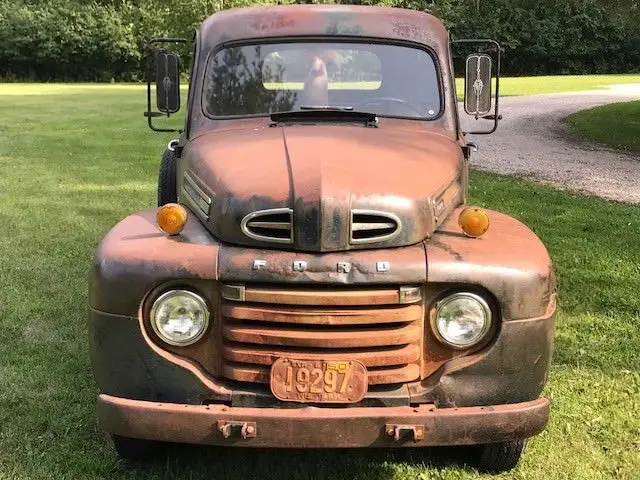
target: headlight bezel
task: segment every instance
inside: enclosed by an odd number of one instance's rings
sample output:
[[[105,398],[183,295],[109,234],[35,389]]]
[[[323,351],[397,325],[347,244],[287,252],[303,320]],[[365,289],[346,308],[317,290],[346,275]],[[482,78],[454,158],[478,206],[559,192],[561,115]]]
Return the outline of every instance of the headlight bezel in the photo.
[[[495,329],[496,319],[492,308],[489,301],[483,296],[472,291],[455,291],[444,295],[435,303],[431,317],[431,330],[436,339],[443,345],[454,350],[463,351],[477,348],[486,344]],[[445,306],[462,298],[470,299],[477,302],[484,313],[485,319],[484,325],[479,335],[477,335],[473,342],[463,344],[453,342],[445,338],[441,333],[438,327],[438,319],[440,310]]]
[[[167,290],[157,296],[151,305],[149,312],[149,323],[155,336],[162,342],[168,345],[176,347],[189,347],[199,342],[205,335],[209,329],[211,322],[211,311],[205,298],[192,290],[178,287]],[[182,294],[189,297],[199,303],[203,312],[203,325],[198,334],[186,341],[177,341],[167,337],[161,330],[156,321],[156,315],[163,301],[177,294]]]

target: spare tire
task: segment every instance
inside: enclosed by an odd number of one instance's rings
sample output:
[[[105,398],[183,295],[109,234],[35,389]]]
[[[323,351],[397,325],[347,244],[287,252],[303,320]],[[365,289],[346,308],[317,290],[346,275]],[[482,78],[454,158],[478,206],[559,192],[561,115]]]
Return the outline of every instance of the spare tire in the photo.
[[[165,204],[177,202],[177,186],[176,182],[177,170],[175,152],[168,147],[163,153],[161,161],[158,180],[157,199],[158,206],[161,206]]]

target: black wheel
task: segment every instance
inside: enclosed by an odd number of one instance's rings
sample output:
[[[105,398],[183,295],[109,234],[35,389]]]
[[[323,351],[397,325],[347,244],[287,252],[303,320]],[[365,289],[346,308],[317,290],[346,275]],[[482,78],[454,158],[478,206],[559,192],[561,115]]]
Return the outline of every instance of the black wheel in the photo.
[[[148,440],[136,439],[113,434],[111,437],[113,443],[118,457],[124,460],[132,460],[130,461],[141,460],[150,457],[157,449],[159,443]]]
[[[163,152],[159,173],[157,196],[158,207],[168,203],[173,203],[177,202],[177,187],[176,182],[177,170],[176,159],[173,151],[168,148]]]
[[[504,442],[481,445],[477,445],[477,465],[480,470],[485,472],[498,473],[514,469],[518,464],[526,445],[527,439]]]

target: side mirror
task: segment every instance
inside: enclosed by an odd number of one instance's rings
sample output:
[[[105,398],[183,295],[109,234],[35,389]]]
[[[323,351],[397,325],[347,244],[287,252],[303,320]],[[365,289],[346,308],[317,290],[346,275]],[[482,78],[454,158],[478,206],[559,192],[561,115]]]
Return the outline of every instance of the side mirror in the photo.
[[[169,115],[178,112],[180,108],[180,61],[178,55],[160,50],[155,52],[156,76],[156,102],[158,111]]]
[[[464,96],[464,108],[466,113],[473,116],[477,119],[490,113],[492,109],[492,60],[490,56],[486,54],[472,54],[467,57],[466,62],[466,66]]]

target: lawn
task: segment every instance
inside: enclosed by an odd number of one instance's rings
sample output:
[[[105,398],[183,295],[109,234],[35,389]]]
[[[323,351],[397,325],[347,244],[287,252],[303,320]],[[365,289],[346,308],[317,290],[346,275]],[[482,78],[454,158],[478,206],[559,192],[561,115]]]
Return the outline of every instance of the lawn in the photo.
[[[568,121],[574,133],[580,137],[596,141],[615,148],[636,152],[640,152],[640,101],[633,101],[610,104],[574,113],[568,117]]]
[[[500,77],[500,96],[514,96],[583,91],[586,90],[601,90],[617,84],[640,84],[640,74],[620,74],[616,75],[589,75],[579,76],[575,75],[553,76],[521,77]],[[464,90],[464,78],[456,78],[456,85],[457,90],[460,100]],[[494,81],[493,91],[495,91],[495,78]]]
[[[612,85],[621,84],[640,84],[640,74],[618,74],[616,75],[592,75],[578,76],[574,75],[554,76],[522,77],[501,77],[500,82],[500,95],[511,96],[580,91],[585,90],[598,90],[605,89]],[[68,86],[64,84],[45,84],[35,85],[26,92],[23,84],[0,84],[0,95],[47,95],[68,93]],[[113,84],[108,86],[111,91],[126,90],[140,90],[140,85],[124,84]],[[75,91],[87,93],[101,88],[94,84],[74,84]],[[464,92],[464,78],[457,78],[456,83],[459,96]],[[361,88],[370,89],[378,82],[361,82]],[[340,89],[345,88],[345,83],[336,83],[333,88]],[[301,84],[287,84],[289,88],[300,88]],[[268,83],[266,88],[273,88],[275,84]],[[186,90],[186,85],[182,87]]]
[[[5,232],[0,241],[0,479],[171,479],[348,479],[463,479],[490,478],[462,466],[456,450],[408,451],[252,451],[184,446],[169,448],[154,461],[136,466],[117,462],[107,437],[96,425],[94,408],[97,391],[90,372],[87,341],[87,273],[95,247],[106,231],[126,214],[154,204],[159,154],[170,137],[148,131],[142,114],[145,98],[141,87],[112,86],[0,85],[0,206],[0,220]],[[519,469],[500,478],[535,480],[574,479],[633,479],[640,470],[640,257],[640,208],[556,191],[528,182],[473,172],[471,195],[475,203],[505,211],[529,224],[547,244],[557,269],[560,297],[555,357],[545,394],[552,400],[552,416],[548,430],[531,441]]]
[[[616,84],[640,84],[640,74],[627,74],[623,75],[590,75],[578,76],[574,75],[554,76],[522,77],[505,77],[500,79],[500,94],[506,96],[511,96],[529,94],[543,94],[548,93],[571,92],[586,90],[600,90]]]

